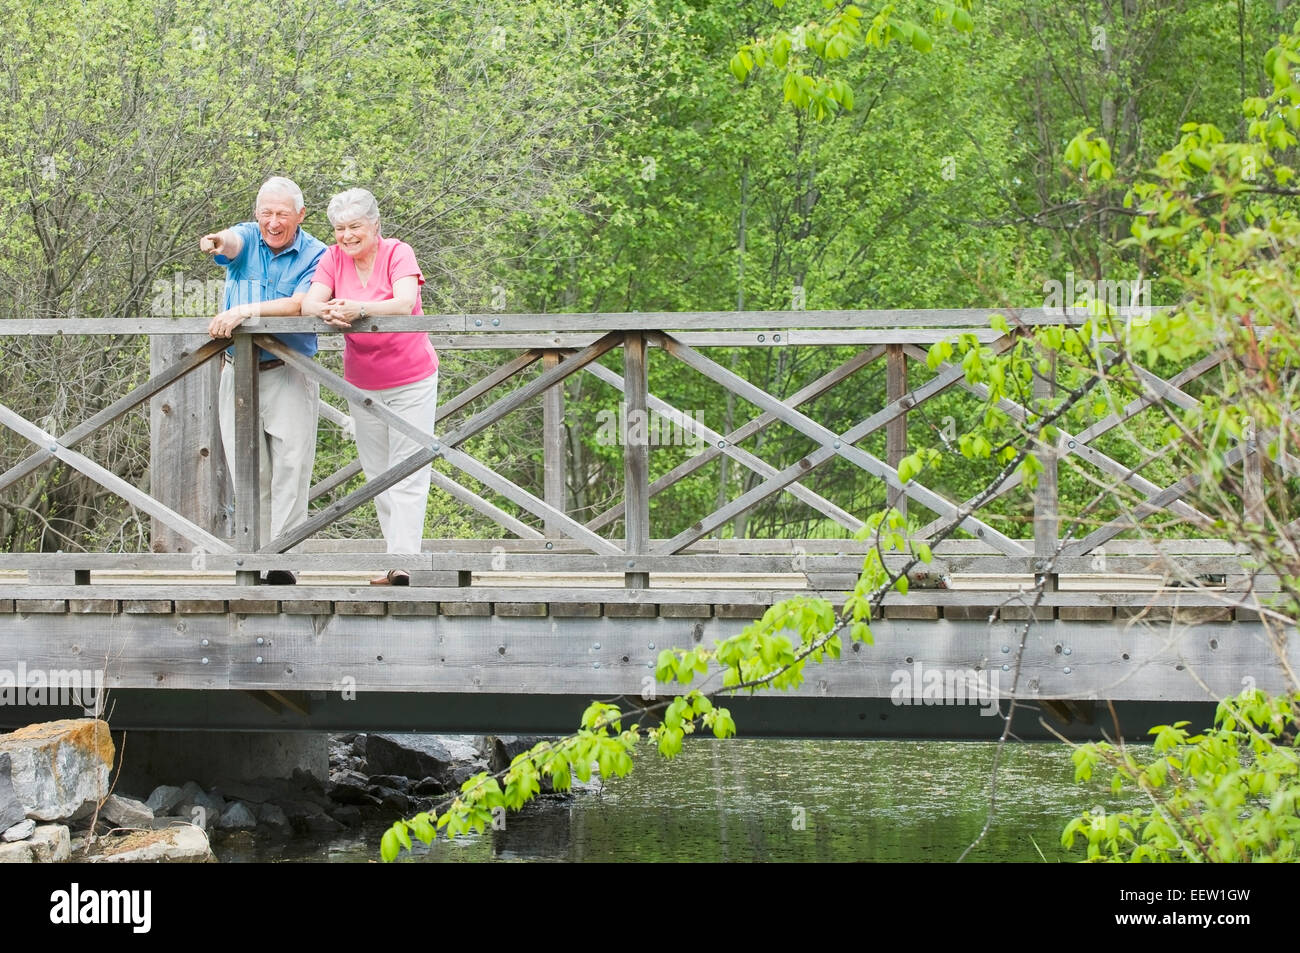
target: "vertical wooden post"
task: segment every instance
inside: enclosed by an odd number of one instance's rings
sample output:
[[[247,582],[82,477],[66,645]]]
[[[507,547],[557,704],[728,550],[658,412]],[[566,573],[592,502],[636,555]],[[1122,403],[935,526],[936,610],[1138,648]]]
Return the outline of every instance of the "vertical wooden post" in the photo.
[[[1057,452],[1054,445],[1039,439],[1035,454],[1043,468],[1039,474],[1034,500],[1034,553],[1035,571],[1040,577],[1044,575],[1043,570],[1056,555],[1059,544],[1059,522]],[[1048,355],[1049,368],[1046,376],[1035,373],[1033,388],[1035,408],[1040,414],[1044,413],[1044,403],[1055,393],[1056,356],[1054,352]],[[1043,581],[1045,591],[1056,591],[1059,574],[1050,572]]]
[[[1247,524],[1257,527],[1262,527],[1265,520],[1265,497],[1263,481],[1263,459],[1258,447],[1258,439],[1254,420],[1249,420],[1244,438],[1247,445],[1247,451],[1243,459],[1243,499],[1244,519]]]
[[[625,549],[629,557],[645,554],[649,549],[649,526],[648,377],[646,339],[643,332],[627,331],[624,337],[624,387],[626,402],[626,437],[624,449],[625,475]],[[648,588],[649,572],[625,572],[625,588]]]
[[[231,536],[229,508],[231,501],[230,481],[221,442],[217,407],[221,362],[215,359],[178,380],[150,400],[150,495],[221,539]],[[208,341],[207,335],[155,335],[150,338],[150,374],[155,374]],[[153,552],[191,552],[192,543],[154,518],[149,532]]]
[[[234,486],[236,510],[234,541],[236,553],[249,554],[256,552],[261,543],[261,493],[259,464],[262,442],[259,403],[258,357],[251,333],[236,333],[233,384],[235,413],[234,430]],[[237,584],[256,585],[259,579],[258,571],[236,571]]]
[[[891,403],[903,397],[907,390],[907,378],[906,357],[901,344],[886,345],[886,369],[887,401]],[[907,414],[905,413],[886,423],[886,438],[887,464],[896,469],[908,452],[907,433]],[[905,516],[907,512],[907,499],[904,492],[890,487],[887,497],[887,505],[897,509]]]
[[[544,464],[544,501],[551,506],[567,514],[566,459],[566,442],[564,426],[564,382],[547,389],[543,396],[544,433],[543,438]],[[549,370],[557,366],[563,358],[559,350],[545,350],[543,354],[543,370]],[[562,534],[552,519],[545,522],[545,534],[549,537],[557,537]]]

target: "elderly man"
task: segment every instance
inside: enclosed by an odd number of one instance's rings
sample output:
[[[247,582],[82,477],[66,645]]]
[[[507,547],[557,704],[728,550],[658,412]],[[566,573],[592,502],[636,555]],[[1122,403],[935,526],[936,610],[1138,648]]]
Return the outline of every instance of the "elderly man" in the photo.
[[[230,338],[233,329],[251,317],[297,317],[325,245],[300,227],[305,215],[302,192],[291,179],[273,176],[260,187],[255,206],[255,220],[202,236],[199,247],[227,270],[223,310],[211,320],[208,331],[213,338]],[[263,443],[259,457],[262,527],[268,515],[271,538],[305,520],[315,452],[319,385],[269,353],[258,348],[259,407]],[[219,389],[219,420],[228,467],[234,472],[233,344],[226,354]],[[298,352],[312,357],[318,348],[315,333],[281,333],[274,336]],[[272,584],[294,584],[297,578],[290,570],[271,570],[265,580]]]

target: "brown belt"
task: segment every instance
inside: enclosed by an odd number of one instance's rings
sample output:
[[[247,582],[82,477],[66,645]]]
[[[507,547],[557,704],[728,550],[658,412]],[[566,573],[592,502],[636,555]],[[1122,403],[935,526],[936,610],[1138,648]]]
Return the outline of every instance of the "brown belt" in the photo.
[[[264,371],[275,368],[285,366],[285,361],[281,359],[271,359],[273,360],[259,362],[258,367],[258,371]],[[223,358],[226,363],[233,363],[233,357],[227,353],[223,352]]]

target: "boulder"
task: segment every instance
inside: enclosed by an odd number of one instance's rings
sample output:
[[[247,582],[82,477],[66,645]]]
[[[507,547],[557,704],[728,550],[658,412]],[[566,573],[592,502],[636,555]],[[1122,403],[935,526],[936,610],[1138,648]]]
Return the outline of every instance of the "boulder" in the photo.
[[[362,820],[361,808],[353,805],[347,805],[333,809],[331,815],[334,820],[350,828],[360,827]]]
[[[186,824],[179,824],[162,830],[146,832],[135,832],[125,837],[112,839],[108,842],[100,841],[101,851],[77,859],[92,863],[217,862],[210,848],[207,836],[199,828]]]
[[[0,864],[9,863],[34,863],[35,859],[29,841],[24,841],[12,843],[0,843]]]
[[[479,748],[487,762],[488,770],[495,773],[508,768],[512,760],[518,755],[531,749],[539,743],[555,739],[539,736],[504,736],[487,736],[480,740]]]
[[[213,815],[221,817],[230,805],[218,792],[205,793],[201,790],[192,798],[192,804],[203,808]]]
[[[377,785],[370,788],[370,794],[374,797],[379,799],[380,805],[384,810],[405,815],[409,811],[410,801],[407,795],[400,791],[382,786]]]
[[[345,769],[331,771],[327,793],[333,801],[343,804],[357,804],[370,803],[366,793],[371,781],[364,775],[359,772]]]
[[[357,735],[352,742],[351,747],[351,751],[354,756],[364,759],[367,755],[367,746],[368,738],[367,734],[362,733]]]
[[[396,775],[413,779],[435,778],[445,783],[450,780],[457,767],[467,762],[477,762],[478,753],[474,746],[458,738],[446,736],[414,734],[372,734],[367,735],[366,750],[367,766],[371,775]]]
[[[100,817],[119,828],[135,828],[150,827],[155,815],[144,803],[128,797],[117,795],[111,795],[100,808]]]
[[[268,803],[257,806],[256,815],[259,829],[264,829],[278,836],[288,837],[292,835],[292,826],[285,812],[277,805]]]
[[[236,801],[232,803],[220,817],[216,825],[220,830],[254,830],[257,825],[257,819],[251,810],[244,803]]]
[[[26,816],[26,810],[16,794],[10,777],[11,767],[11,760],[9,754],[0,754],[0,830],[6,830],[23,821]]]
[[[27,816],[40,820],[74,819],[89,814],[108,793],[110,773],[114,760],[114,747],[107,723],[96,718],[62,720],[32,725],[0,737],[0,755],[7,754],[10,760],[9,776],[16,796]]]
[[[30,846],[36,863],[63,863],[71,859],[71,841],[69,828],[64,825],[44,825],[36,827],[31,836],[25,843]]]
[[[169,815],[176,805],[180,803],[181,797],[181,787],[166,785],[159,785],[148,797],[145,802],[147,808],[157,817]]]
[[[0,837],[5,842],[14,842],[26,840],[31,836],[36,827],[36,822],[31,819],[27,819],[6,829]]]

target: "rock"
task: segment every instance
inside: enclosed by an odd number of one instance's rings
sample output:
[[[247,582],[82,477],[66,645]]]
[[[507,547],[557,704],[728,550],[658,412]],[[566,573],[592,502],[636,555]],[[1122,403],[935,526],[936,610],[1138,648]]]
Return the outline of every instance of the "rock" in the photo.
[[[3,832],[2,839],[6,842],[14,842],[26,840],[31,836],[36,827],[36,822],[31,819],[26,819],[17,824],[10,827]]]
[[[539,736],[488,736],[481,739],[479,748],[487,762],[488,770],[494,773],[508,768],[514,757],[533,748],[538,743],[555,739]]]
[[[157,817],[169,815],[172,810],[181,801],[181,787],[166,785],[160,785],[150,794],[145,803],[147,808]]]
[[[111,795],[100,809],[100,817],[120,828],[150,827],[154,816],[153,812],[143,803],[134,799],[117,795]]]
[[[217,862],[210,848],[207,836],[199,828],[186,824],[180,824],[159,831],[135,832],[125,837],[112,839],[106,846],[100,841],[101,851],[77,859],[93,863]]]
[[[404,814],[408,812],[410,804],[408,796],[400,791],[379,785],[370,788],[370,794],[379,800],[380,805],[383,809],[397,813]]]
[[[34,863],[35,859],[29,842],[22,841],[14,843],[0,843],[0,864],[9,863]]]
[[[427,778],[420,781],[413,786],[411,793],[418,797],[436,796],[441,794],[448,793],[450,789],[439,780],[435,778]]]
[[[370,803],[366,792],[371,780],[359,772],[343,769],[331,772],[327,793],[333,801],[343,804],[357,804]]]
[[[350,828],[354,828],[360,826],[362,819],[361,809],[353,805],[346,805],[334,809],[331,813],[332,818],[336,821]]]
[[[212,815],[219,816],[223,814],[229,806],[228,802],[219,794],[215,790],[211,793],[205,793],[201,790],[193,796],[192,804],[206,809]]]
[[[352,742],[351,749],[353,755],[363,759],[367,757],[367,748],[368,738],[367,734],[362,733],[357,735]]]
[[[396,790],[404,793],[408,793],[412,783],[410,779],[406,777],[397,775],[372,775],[369,780],[371,785],[377,785]]]
[[[207,797],[201,785],[193,781],[187,781],[180,789],[177,801],[172,813],[178,816],[180,807],[184,805],[194,805],[199,803],[198,798]]]
[[[26,815],[39,820],[75,819],[89,813],[108,793],[109,779],[115,751],[107,723],[96,718],[58,720],[29,726],[0,737],[0,754],[8,754],[11,762],[9,773],[14,792]]]
[[[11,769],[11,757],[7,754],[0,754],[0,830],[5,830],[23,821],[26,816],[26,810],[16,794],[10,777]]]
[[[308,816],[305,825],[305,830],[311,833],[338,833],[345,829],[342,823],[327,815],[323,813]]]
[[[478,754],[474,746],[459,739],[446,736],[411,734],[372,734],[368,736],[366,747],[367,766],[372,775],[397,775],[414,779],[435,778],[447,782],[457,765],[467,761],[477,760]]]
[[[283,810],[296,831],[308,833],[335,833],[344,829],[342,825],[329,816],[321,807],[313,803],[301,800],[289,800],[282,803]]]
[[[36,827],[27,843],[31,847],[34,859],[39,863],[63,863],[71,859],[70,830],[66,825],[44,825]]]
[[[257,819],[249,808],[241,802],[236,801],[230,805],[217,822],[216,826],[222,830],[251,830],[257,827]]]
[[[258,806],[256,813],[259,828],[264,829],[276,835],[286,837],[291,836],[293,830],[292,825],[285,813],[280,807],[274,804],[263,804]]]

